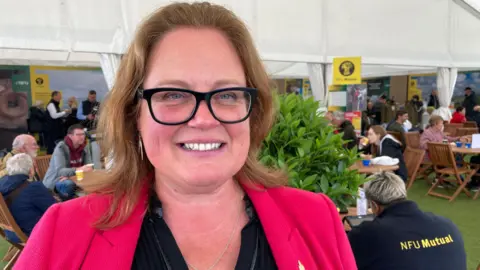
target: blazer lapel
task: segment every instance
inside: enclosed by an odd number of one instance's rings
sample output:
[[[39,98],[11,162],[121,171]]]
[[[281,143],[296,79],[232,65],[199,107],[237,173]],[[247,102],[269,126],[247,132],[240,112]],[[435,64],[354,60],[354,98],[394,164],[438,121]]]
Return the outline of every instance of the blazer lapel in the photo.
[[[113,269],[117,270],[124,269],[131,269],[132,262],[140,233],[141,227],[147,204],[147,192],[143,189],[139,199],[139,200],[133,212],[126,222],[119,226],[105,231],[97,230],[91,241],[90,248],[87,252],[82,263],[82,269],[103,269],[101,270]]]
[[[292,246],[290,242],[290,237],[296,230],[285,218],[284,214],[283,214],[264,187],[259,187],[253,188],[244,186],[244,189],[250,198],[258,215],[276,262],[280,270],[305,269],[300,261],[295,249]]]

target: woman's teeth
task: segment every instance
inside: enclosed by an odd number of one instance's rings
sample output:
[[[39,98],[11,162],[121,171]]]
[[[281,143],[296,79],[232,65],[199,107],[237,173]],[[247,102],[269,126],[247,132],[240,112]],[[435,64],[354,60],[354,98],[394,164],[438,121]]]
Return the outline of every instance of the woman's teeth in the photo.
[[[181,146],[185,149],[195,151],[208,151],[215,150],[219,149],[222,145],[222,143],[186,143]]]

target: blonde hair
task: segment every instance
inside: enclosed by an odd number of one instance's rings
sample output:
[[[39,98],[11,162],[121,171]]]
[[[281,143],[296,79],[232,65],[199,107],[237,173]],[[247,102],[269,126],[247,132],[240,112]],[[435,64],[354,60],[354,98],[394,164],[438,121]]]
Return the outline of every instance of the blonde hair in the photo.
[[[444,121],[442,117],[438,115],[434,115],[430,117],[428,127],[426,128],[430,128],[436,125],[440,122],[442,122],[443,124]]]
[[[254,104],[250,119],[250,147],[247,160],[235,179],[248,184],[259,184],[266,187],[272,187],[286,184],[287,180],[286,175],[282,172],[268,169],[259,163],[257,156],[263,140],[268,133],[274,121],[274,113],[272,93],[269,78],[254,45],[251,35],[242,21],[232,12],[221,6],[204,2],[198,3],[173,3],[154,12],[139,26],[135,37],[127,52],[122,59],[116,79],[115,84],[102,105],[99,122],[97,129],[102,136],[101,145],[103,153],[109,154],[114,164],[105,175],[84,186],[87,191],[112,195],[112,202],[109,209],[95,224],[98,228],[110,228],[120,225],[129,217],[136,205],[142,189],[146,186],[147,174],[153,170],[153,166],[146,157],[140,155],[137,125],[132,119],[137,119],[140,107],[136,91],[142,85],[146,72],[146,64],[153,47],[168,32],[181,27],[204,28],[212,28],[222,32],[234,46],[243,66],[248,87],[258,88],[258,97]],[[152,183],[147,184],[151,189]]]
[[[71,108],[77,108],[78,106],[77,99],[75,97],[72,97],[68,98],[67,104],[69,102],[72,102]]]

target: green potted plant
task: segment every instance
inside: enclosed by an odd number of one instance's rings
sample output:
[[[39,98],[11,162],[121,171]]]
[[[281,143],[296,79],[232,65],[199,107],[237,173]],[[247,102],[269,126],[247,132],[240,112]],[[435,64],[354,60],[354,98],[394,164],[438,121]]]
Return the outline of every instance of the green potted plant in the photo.
[[[357,172],[347,169],[359,158],[356,150],[348,150],[343,147],[345,143],[341,134],[335,134],[334,129],[318,112],[319,104],[312,98],[304,99],[300,96],[293,94],[276,96],[278,110],[276,123],[264,141],[260,156],[261,162],[267,166],[287,170],[289,177],[289,186],[315,192],[322,192],[331,198],[340,209],[351,205],[357,193],[358,187],[365,181],[365,177]]]

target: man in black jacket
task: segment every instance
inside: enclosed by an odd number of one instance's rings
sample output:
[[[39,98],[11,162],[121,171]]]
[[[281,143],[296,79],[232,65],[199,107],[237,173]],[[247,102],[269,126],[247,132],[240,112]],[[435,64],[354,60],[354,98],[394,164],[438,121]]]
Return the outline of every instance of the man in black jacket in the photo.
[[[95,121],[97,117],[97,114],[99,110],[100,104],[96,99],[96,91],[94,90],[90,90],[88,96],[87,100],[83,101],[79,107],[77,111],[77,119],[81,120],[83,122],[81,122],[83,126],[89,129],[94,129],[95,127]]]
[[[351,122],[347,120],[345,120],[344,116],[344,112],[338,111],[334,111],[333,114],[332,119],[332,123],[338,128],[336,132],[337,133],[343,133],[342,139],[346,141],[348,141],[345,145],[346,148],[351,149],[355,148],[357,145],[357,137],[355,131],[355,129]]]
[[[461,234],[453,222],[443,217],[421,211],[415,203],[406,199],[406,190],[404,182],[395,174],[388,172],[382,172],[372,176],[370,181],[364,184],[365,195],[372,205],[372,210],[377,217],[372,221],[365,221],[358,226],[353,228],[348,234],[350,242],[356,261],[359,270],[385,270],[424,269],[447,270],[466,270],[466,255]]]
[[[477,104],[476,95],[469,86],[468,88],[465,88],[465,98],[463,104],[464,109],[465,107],[466,112],[466,116],[467,120],[472,121],[476,121],[477,112],[473,109]]]

